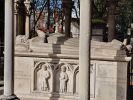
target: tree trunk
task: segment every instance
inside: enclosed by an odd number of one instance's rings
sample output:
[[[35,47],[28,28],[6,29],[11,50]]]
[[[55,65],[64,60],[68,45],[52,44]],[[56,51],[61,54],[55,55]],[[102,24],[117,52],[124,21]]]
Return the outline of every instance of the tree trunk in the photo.
[[[115,31],[115,14],[116,4],[115,3],[111,3],[110,7],[109,8],[108,21],[108,42],[112,41],[114,39]]]
[[[63,11],[65,18],[65,33],[66,37],[71,37],[71,19],[72,5],[72,0],[62,0]]]

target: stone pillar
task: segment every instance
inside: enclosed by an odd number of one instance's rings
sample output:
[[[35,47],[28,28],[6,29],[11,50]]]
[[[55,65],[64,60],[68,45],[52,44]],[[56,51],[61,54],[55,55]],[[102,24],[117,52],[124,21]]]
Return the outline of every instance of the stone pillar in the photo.
[[[4,53],[4,98],[7,98],[3,100],[8,100],[6,99],[11,100],[9,99],[14,100],[12,99],[16,97],[13,96],[13,61],[14,63],[13,56],[13,36],[14,38],[13,31],[13,7],[12,9],[13,5],[12,7],[13,3],[13,0],[5,0],[5,42],[4,46],[5,44]]]
[[[29,38],[30,34],[29,35],[30,31],[30,19],[28,15],[26,17],[25,29],[25,33],[27,40]]]
[[[29,12],[30,6],[30,0],[25,0],[24,5],[25,3],[26,11],[26,16],[25,29],[25,35],[27,39],[30,37],[30,10]]]
[[[16,11],[17,15],[16,16],[16,26],[17,24],[16,31],[16,35],[25,35],[25,21],[26,17],[25,19],[26,14],[25,3],[24,5],[24,0],[17,0],[15,4],[14,4]]]
[[[91,27],[91,0],[80,0],[80,37],[79,52],[79,100],[90,100],[90,72],[89,74],[90,68],[90,43]]]
[[[16,6],[18,5],[16,4],[18,1],[19,0],[14,0],[14,40],[15,40],[17,33],[17,17],[18,15]]]

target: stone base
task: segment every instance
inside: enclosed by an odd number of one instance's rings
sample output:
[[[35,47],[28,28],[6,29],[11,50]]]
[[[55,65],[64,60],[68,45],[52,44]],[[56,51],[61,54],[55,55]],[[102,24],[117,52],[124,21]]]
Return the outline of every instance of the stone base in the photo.
[[[0,100],[21,100],[18,98],[14,95],[8,96],[2,95],[1,97],[0,95]]]

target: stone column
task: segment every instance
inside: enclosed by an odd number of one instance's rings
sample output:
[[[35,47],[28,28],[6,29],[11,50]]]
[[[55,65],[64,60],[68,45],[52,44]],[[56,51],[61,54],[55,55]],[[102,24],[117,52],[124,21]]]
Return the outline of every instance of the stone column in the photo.
[[[19,1],[18,0],[14,0],[14,41],[17,35],[17,17],[18,15],[16,7],[17,4],[15,4]]]
[[[30,5],[30,0],[25,0],[24,5],[25,3],[26,11],[26,16],[25,29],[25,35],[27,39],[30,37],[30,11],[29,13]]]
[[[9,99],[8,100],[15,98],[13,95],[13,61],[14,63],[13,56],[13,36],[14,38],[13,31],[13,7],[12,9],[13,5],[13,0],[5,0],[5,42],[4,46],[5,44],[4,53],[4,97],[8,99],[3,99],[5,100]]]
[[[90,72],[90,44],[91,40],[90,42],[91,28],[91,0],[80,0],[80,37],[79,52],[79,100],[90,100],[90,75],[89,70]]]
[[[30,31],[30,19],[28,14],[26,17],[25,29],[25,33],[27,40],[29,38],[30,34],[29,35]]]

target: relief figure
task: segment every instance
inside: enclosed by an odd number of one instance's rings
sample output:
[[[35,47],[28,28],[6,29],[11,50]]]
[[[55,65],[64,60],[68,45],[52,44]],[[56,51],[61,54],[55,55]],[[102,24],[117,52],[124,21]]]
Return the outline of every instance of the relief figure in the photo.
[[[50,77],[50,73],[47,69],[47,66],[46,65],[42,65],[43,70],[40,74],[40,87],[41,91],[49,91],[49,84],[48,80]]]
[[[60,80],[60,93],[64,93],[67,92],[67,86],[68,76],[66,72],[66,67],[64,66],[61,67]]]

